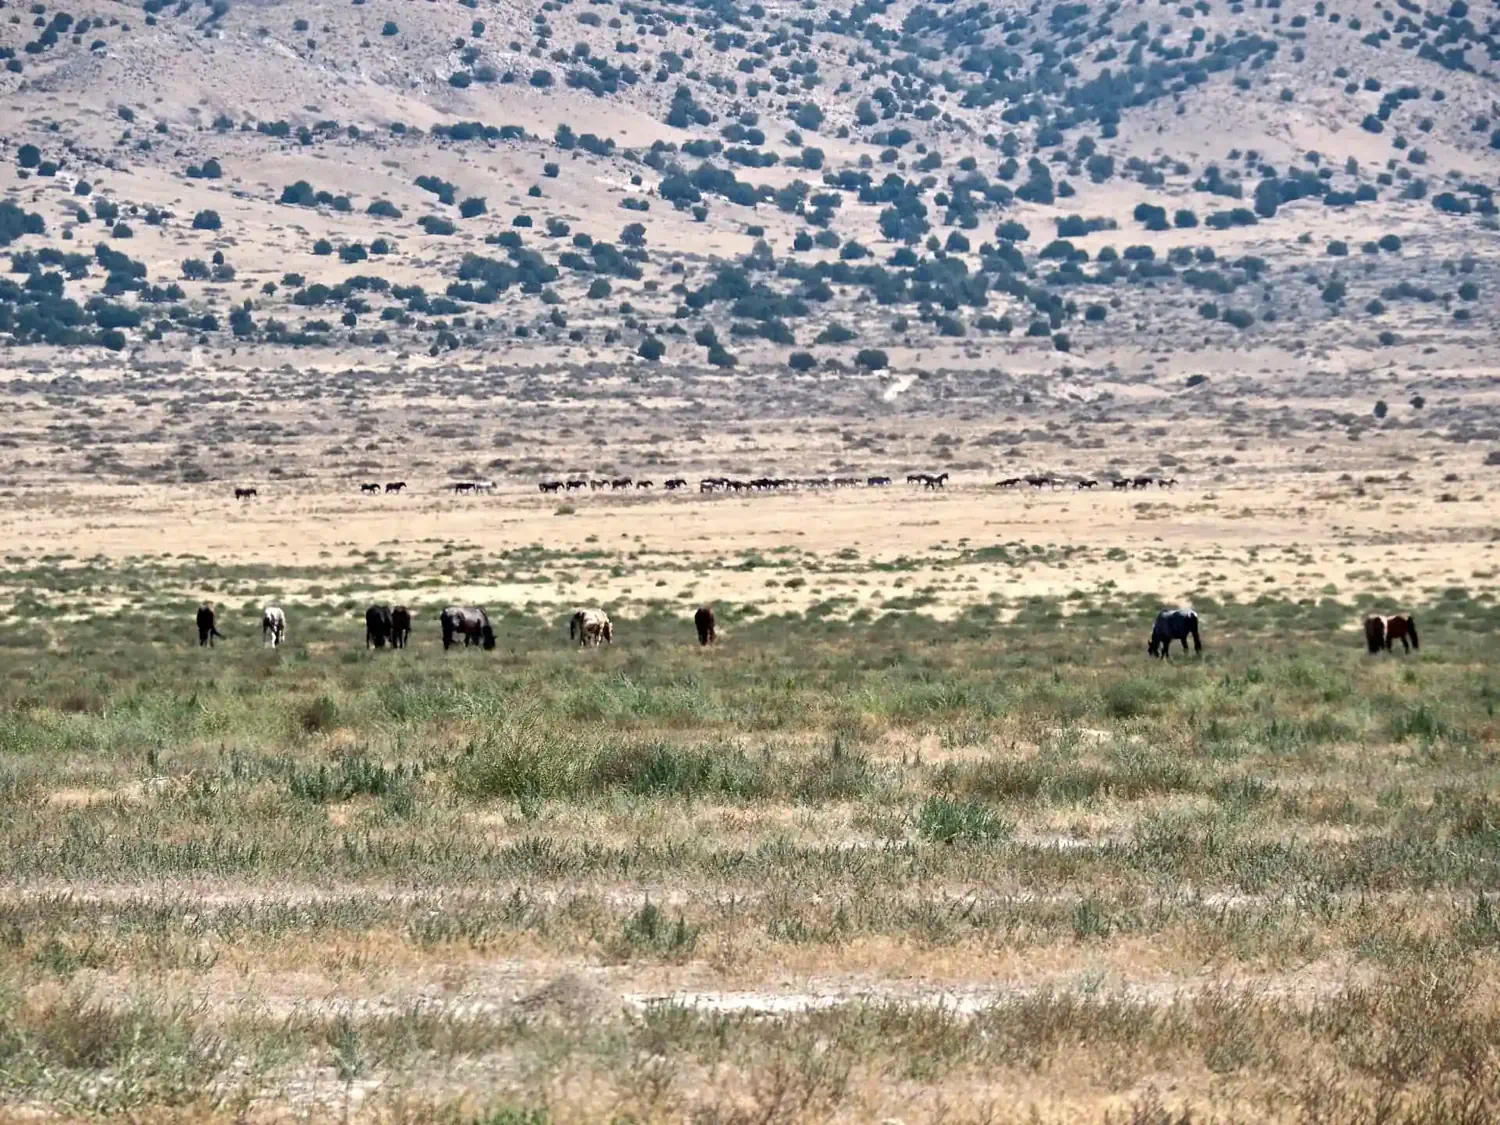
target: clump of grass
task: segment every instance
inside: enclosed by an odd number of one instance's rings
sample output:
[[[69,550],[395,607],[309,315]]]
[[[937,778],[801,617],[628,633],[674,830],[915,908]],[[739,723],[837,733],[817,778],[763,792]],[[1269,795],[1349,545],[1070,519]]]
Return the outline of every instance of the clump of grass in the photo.
[[[924,800],[917,814],[917,831],[922,838],[938,843],[951,844],[957,841],[971,841],[984,842],[1006,838],[1011,834],[1013,826],[999,818],[989,807],[979,801],[955,801],[945,797],[933,795]]]
[[[301,729],[309,734],[329,732],[339,726],[340,710],[337,701],[327,694],[321,694],[297,708],[296,719]]]
[[[669,796],[692,797],[712,793],[740,798],[762,795],[768,790],[768,780],[761,765],[751,761],[742,751],[726,748],[708,750],[685,747],[662,741],[628,742],[598,752],[589,768],[588,781],[591,786],[601,788],[619,787],[638,796]]]
[[[829,752],[806,762],[790,785],[790,795],[799,800],[812,803],[854,799],[870,793],[876,783],[876,774],[866,755],[845,749],[842,743],[836,739]]]
[[[1111,683],[1103,690],[1102,697],[1105,713],[1114,718],[1125,719],[1138,718],[1152,714],[1162,705],[1167,693],[1160,681],[1146,677],[1133,677]]]
[[[1021,759],[997,758],[949,771],[946,781],[957,792],[994,801],[1045,799],[1081,802],[1103,794],[1128,799],[1175,792],[1192,792],[1202,787],[1193,765],[1165,752],[1133,749],[1099,765],[1058,760],[1051,756]]]
[[[341,802],[362,795],[385,797],[420,774],[420,767],[403,765],[391,767],[360,755],[350,755],[340,759],[336,767],[330,769],[328,765],[320,763],[315,770],[291,766],[288,781],[289,790],[294,797],[316,803]]]
[[[485,800],[500,797],[531,800],[569,795],[579,790],[586,765],[594,757],[593,747],[577,738],[565,739],[558,727],[531,713],[510,716],[469,744],[454,773],[454,783],[460,794]]]
[[[674,921],[670,921],[659,907],[648,900],[641,908],[626,919],[622,928],[622,936],[626,944],[633,949],[671,956],[688,956],[695,950],[699,929],[687,923],[680,913]]]
[[[1398,712],[1386,723],[1389,736],[1398,741],[1413,739],[1427,743],[1457,740],[1461,734],[1424,701],[1406,707]]]

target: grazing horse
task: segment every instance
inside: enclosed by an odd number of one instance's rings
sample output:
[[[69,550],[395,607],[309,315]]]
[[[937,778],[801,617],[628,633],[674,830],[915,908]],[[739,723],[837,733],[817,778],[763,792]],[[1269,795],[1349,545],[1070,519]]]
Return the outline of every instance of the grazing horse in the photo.
[[[371,481],[370,483],[362,483],[360,486],[361,493],[378,493],[380,490],[380,485]]]
[[[712,606],[702,606],[695,612],[694,622],[701,647],[716,643],[716,619]]]
[[[263,643],[271,647],[279,647],[285,639],[287,625],[284,612],[277,606],[268,606],[263,609],[262,623],[263,635]]]
[[[258,497],[258,491],[254,487],[244,488],[236,487],[234,491],[234,495],[236,499],[246,499]]]
[[[387,605],[371,605],[366,612],[366,647],[384,648],[388,640],[392,640],[392,609]]]
[[[199,638],[200,647],[206,645],[213,648],[214,638],[222,639],[223,635],[216,630],[216,612],[211,603],[206,602],[201,604],[196,613],[196,622]]]
[[[569,630],[570,640],[576,639],[580,645],[590,645],[596,647],[602,643],[612,643],[612,625],[607,615],[601,610],[596,609],[584,610],[580,609],[571,616]]]
[[[1392,651],[1394,642],[1400,639],[1405,653],[1420,648],[1419,640],[1414,619],[1411,615],[1393,615],[1384,617],[1372,616],[1365,620],[1364,627],[1368,649],[1372,654],[1381,650]]]
[[[396,606],[391,611],[391,643],[393,648],[402,648],[406,647],[411,631],[411,615],[406,606]]]
[[[674,491],[680,488],[686,487],[687,481],[681,478],[675,478],[668,480],[665,484],[666,491]]]
[[[1157,615],[1147,650],[1149,656],[1167,658],[1172,640],[1181,641],[1185,653],[1188,647],[1188,637],[1192,638],[1195,652],[1201,653],[1202,649],[1198,615],[1192,609],[1182,608],[1173,610],[1163,610]]]
[[[492,650],[495,646],[494,631],[483,607],[450,607],[444,609],[440,615],[444,651],[453,645],[456,634],[463,634],[465,647],[478,642],[485,650]]]
[[[406,482],[402,481],[385,483],[384,490],[386,494],[399,493],[403,491],[406,487]]]
[[[1419,650],[1420,645],[1414,618],[1410,615],[1398,615],[1386,617],[1386,647],[1389,651],[1397,639],[1403,643],[1403,651]]]
[[[1111,481],[1112,488],[1115,490],[1121,490],[1130,489],[1132,481],[1128,478],[1119,478]]]

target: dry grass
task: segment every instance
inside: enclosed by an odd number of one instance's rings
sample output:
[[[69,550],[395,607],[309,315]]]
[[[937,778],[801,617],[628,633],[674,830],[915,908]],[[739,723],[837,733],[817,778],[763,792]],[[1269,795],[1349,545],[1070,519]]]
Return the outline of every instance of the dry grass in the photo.
[[[1417,609],[1426,643],[1420,657],[1372,659],[1328,625],[1353,617],[1353,607],[1218,604],[1204,658],[1149,665],[1138,650],[1144,607],[1113,596],[1067,604],[1067,650],[1027,622],[1063,610],[1033,602],[1015,622],[977,605],[949,624],[914,613],[832,624],[824,616],[719,614],[734,644],[700,652],[673,613],[617,618],[621,643],[594,653],[562,648],[543,619],[506,614],[498,653],[440,653],[426,635],[408,653],[364,652],[348,611],[300,607],[289,647],[275,654],[235,639],[210,652],[170,638],[181,622],[143,609],[61,626],[71,644],[38,647],[41,610],[18,606],[6,626],[0,946],[7,1101],[147,1117],[342,1113],[368,1120],[816,1119],[1163,1120],[1480,1121],[1493,1112],[1496,923],[1496,792],[1484,749],[1494,740],[1490,601],[1457,596]]]

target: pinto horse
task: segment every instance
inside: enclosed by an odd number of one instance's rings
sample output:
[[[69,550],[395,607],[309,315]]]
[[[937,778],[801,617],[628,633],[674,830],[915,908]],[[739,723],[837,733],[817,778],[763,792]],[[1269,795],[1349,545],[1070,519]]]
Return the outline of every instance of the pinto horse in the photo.
[[[1405,653],[1420,648],[1419,639],[1414,619],[1411,615],[1393,615],[1389,616],[1372,616],[1365,619],[1364,628],[1368,651],[1373,654],[1382,650],[1392,651],[1394,642],[1400,639]]]

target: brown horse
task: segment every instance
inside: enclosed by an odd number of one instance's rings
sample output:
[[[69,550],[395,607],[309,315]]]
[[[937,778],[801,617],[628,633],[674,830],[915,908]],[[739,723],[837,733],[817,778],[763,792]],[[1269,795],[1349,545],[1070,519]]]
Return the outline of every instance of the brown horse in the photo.
[[[213,647],[213,642],[216,637],[222,639],[223,635],[216,629],[216,611],[211,603],[206,602],[201,604],[196,613],[196,625],[198,630],[200,646]]]
[[[1392,651],[1394,642],[1398,640],[1402,643],[1404,652],[1421,649],[1414,616],[1398,614],[1384,617],[1372,616],[1365,620],[1364,629],[1369,652]]]
[[[694,615],[694,621],[700,644],[704,646],[712,644],[716,641],[716,620],[714,612],[711,606],[701,606]]]
[[[496,644],[494,632],[485,610],[481,607],[465,607],[449,606],[440,613],[443,645],[445,652],[453,645],[457,636],[462,635],[465,647],[478,643],[484,650],[493,650]]]

